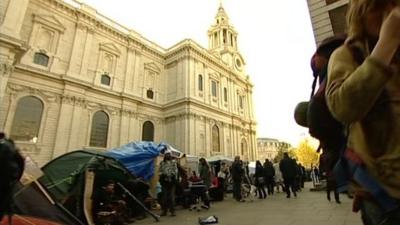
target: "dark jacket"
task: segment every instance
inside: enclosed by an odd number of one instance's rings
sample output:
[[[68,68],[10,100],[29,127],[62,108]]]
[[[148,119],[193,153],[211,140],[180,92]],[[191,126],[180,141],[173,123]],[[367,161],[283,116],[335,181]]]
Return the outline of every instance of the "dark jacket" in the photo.
[[[293,179],[296,177],[298,169],[297,170],[297,165],[295,161],[293,159],[286,157],[287,158],[283,158],[280,162],[280,169],[282,173],[284,179]]]
[[[243,169],[241,164],[239,163],[241,162],[234,162],[232,165],[232,178],[234,182],[241,182],[244,174],[244,169]]]
[[[275,176],[275,170],[272,163],[270,162],[266,163],[264,163],[265,177],[271,177]]]
[[[260,185],[265,183],[265,171],[263,167],[261,166],[256,166],[255,171],[254,178],[255,176],[255,181],[256,185]]]

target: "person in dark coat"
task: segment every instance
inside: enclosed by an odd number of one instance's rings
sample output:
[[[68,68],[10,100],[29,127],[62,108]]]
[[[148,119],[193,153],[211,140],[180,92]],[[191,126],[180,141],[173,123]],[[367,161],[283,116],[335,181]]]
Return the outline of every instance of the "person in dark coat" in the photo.
[[[199,176],[203,181],[206,189],[205,190],[205,195],[202,196],[202,201],[204,202],[204,206],[201,207],[208,209],[210,206],[209,194],[208,192],[211,186],[211,170],[210,166],[205,159],[206,158],[200,158],[199,161]]]
[[[267,187],[268,193],[270,195],[274,194],[274,182],[275,170],[273,166],[272,162],[271,162],[267,159],[265,159],[264,167],[265,177],[265,183]]]
[[[238,201],[244,201],[242,200],[241,191],[241,185],[243,180],[244,172],[241,161],[239,156],[236,156],[234,161],[232,165],[231,171],[233,183],[233,197]]]
[[[337,190],[337,188],[335,176],[333,173],[333,169],[335,164],[334,157],[333,157],[328,154],[334,154],[326,150],[323,150],[323,152],[320,156],[320,171],[325,175],[327,183],[327,190],[326,188],[327,193],[327,197],[328,201],[331,201],[331,196],[330,194],[333,190],[336,203],[340,204],[341,202],[340,201],[339,194]]]
[[[265,182],[265,174],[264,169],[260,161],[257,160],[256,162],[255,175],[254,174],[255,180],[255,184],[257,188],[258,194],[259,199],[265,199],[267,195],[264,188]]]
[[[294,187],[294,184],[297,173],[297,165],[295,161],[288,156],[288,153],[284,153],[284,157],[280,162],[280,169],[282,173],[284,181],[285,189],[285,190],[287,194],[287,198],[290,198],[291,194],[290,189],[291,189],[294,196],[297,197],[296,191]]]

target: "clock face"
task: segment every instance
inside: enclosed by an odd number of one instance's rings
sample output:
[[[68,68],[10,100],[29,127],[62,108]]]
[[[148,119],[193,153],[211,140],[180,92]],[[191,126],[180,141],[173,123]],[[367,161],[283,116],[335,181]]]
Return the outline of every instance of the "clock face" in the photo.
[[[242,71],[243,67],[243,63],[241,59],[239,58],[241,57],[236,56],[235,59],[235,68],[240,71]]]

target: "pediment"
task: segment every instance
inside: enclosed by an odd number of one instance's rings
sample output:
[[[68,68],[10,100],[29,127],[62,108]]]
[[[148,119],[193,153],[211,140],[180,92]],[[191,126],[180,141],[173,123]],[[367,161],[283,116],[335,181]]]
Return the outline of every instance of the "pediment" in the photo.
[[[112,43],[101,43],[100,45],[100,49],[111,53],[117,56],[118,56],[122,53],[121,52],[117,46],[116,44]]]
[[[161,69],[155,64],[157,63],[151,62],[149,63],[145,63],[144,65],[146,70],[147,69],[151,70],[158,73],[162,72],[161,71]]]
[[[65,30],[66,29],[64,25],[53,15],[35,14],[33,20],[34,22],[42,24],[63,33]]]

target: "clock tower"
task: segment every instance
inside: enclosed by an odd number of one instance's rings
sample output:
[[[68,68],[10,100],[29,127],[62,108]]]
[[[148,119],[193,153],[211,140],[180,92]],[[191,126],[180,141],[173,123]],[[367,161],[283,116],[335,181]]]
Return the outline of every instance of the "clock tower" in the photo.
[[[244,74],[244,69],[245,63],[241,55],[238,50],[237,39],[238,34],[235,30],[233,26],[229,24],[229,19],[221,3],[220,5],[217,14],[215,17],[215,22],[208,31],[209,45],[209,49],[212,54],[222,59],[224,63],[239,73]]]

